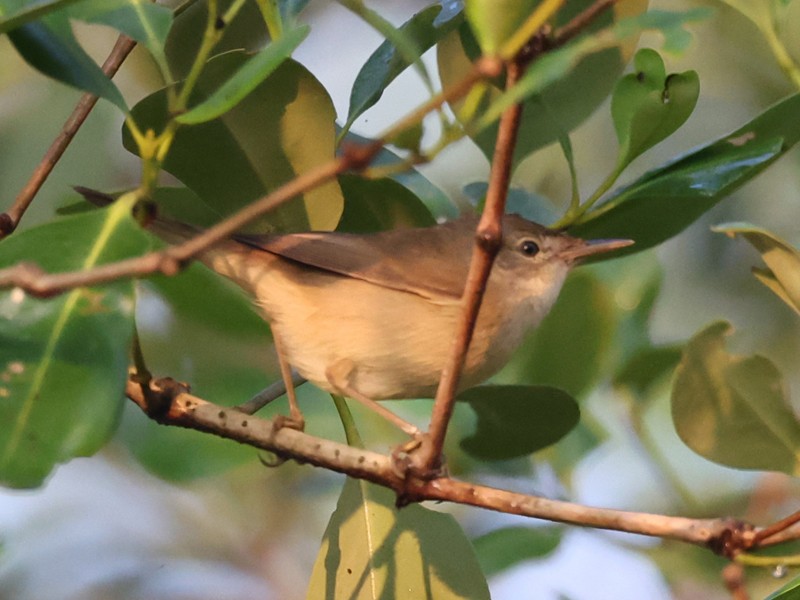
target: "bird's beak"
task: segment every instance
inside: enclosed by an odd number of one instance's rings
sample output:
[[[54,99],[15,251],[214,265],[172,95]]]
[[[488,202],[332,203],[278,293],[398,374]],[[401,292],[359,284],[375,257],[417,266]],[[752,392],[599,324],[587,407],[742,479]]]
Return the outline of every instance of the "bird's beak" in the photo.
[[[586,240],[576,239],[576,243],[564,249],[561,253],[561,257],[568,262],[573,262],[591,256],[608,252],[634,244],[634,240],[626,239],[602,239]]]

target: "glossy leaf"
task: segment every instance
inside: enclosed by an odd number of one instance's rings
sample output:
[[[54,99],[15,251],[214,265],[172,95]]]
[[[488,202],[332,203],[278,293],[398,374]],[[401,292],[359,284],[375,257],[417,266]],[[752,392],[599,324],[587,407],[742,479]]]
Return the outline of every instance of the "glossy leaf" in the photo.
[[[59,12],[36,22],[29,23],[11,31],[8,35],[15,48],[27,63],[45,75],[71,86],[109,100],[126,113],[127,107],[123,97],[117,88],[101,69],[84,51],[73,35],[68,20]]]
[[[172,10],[168,7],[145,0],[85,0],[69,8],[67,14],[72,18],[110,26],[144,45],[159,63],[166,64],[164,48],[172,22]]]
[[[768,231],[749,224],[739,223],[719,225],[713,229],[731,236],[741,235],[760,253],[768,269],[755,271],[756,277],[766,285],[794,310],[800,314],[800,252],[789,244]]]
[[[676,372],[672,394],[672,412],[674,424],[681,439],[697,453],[712,461],[735,468],[780,471],[796,476],[800,473],[800,424],[792,408],[783,379],[773,363],[761,356],[744,357],[729,354],[725,347],[725,339],[732,327],[726,322],[717,322],[698,333],[688,343]]]
[[[561,542],[562,530],[556,527],[531,527],[517,526],[497,529],[472,540],[485,577],[490,577],[509,568],[523,561],[544,557],[553,552]]]
[[[241,101],[258,86],[286,60],[305,38],[310,30],[309,26],[302,26],[283,34],[281,38],[271,43],[264,49],[249,58],[223,83],[206,98],[187,112],[175,119],[182,124],[199,124],[212,120],[227,112]]]
[[[26,2],[23,0],[0,0],[0,34],[8,32],[28,23],[32,22],[54,12],[62,10],[69,6],[78,2],[84,2],[87,0],[58,0],[42,1],[34,3]]]
[[[695,71],[667,75],[663,61],[656,51],[645,48],[638,51],[634,59],[635,72],[625,76],[617,84],[613,92],[611,110],[620,147],[617,168],[621,170],[638,156],[676,131],[688,118],[694,109],[699,95],[699,78]]]
[[[348,478],[327,528],[314,567],[306,596],[307,600],[326,600],[332,598],[366,599],[423,598],[442,600],[473,599],[489,599],[489,591],[471,544],[452,516],[413,504],[400,510],[395,507],[395,498],[391,491],[373,484]]]
[[[239,104],[219,118],[199,125],[179,128],[163,166],[202,198],[206,205],[221,215],[229,214],[316,166],[333,159],[334,153],[334,111],[330,98],[320,84],[305,68],[291,60],[287,60]],[[281,206],[250,226],[250,231],[333,229],[340,218],[343,200],[337,181],[330,181]],[[248,58],[243,52],[231,52],[209,61],[198,82],[199,95],[204,98],[219,88]],[[167,118],[166,93],[162,90],[141,101],[133,110],[133,115],[140,129],[162,130]],[[133,152],[138,150],[126,130],[123,141],[126,148]]]
[[[353,175],[342,175],[339,180],[345,199],[343,215],[336,230],[359,233],[365,233],[400,228],[432,226],[437,223],[428,209],[413,193],[397,182],[388,178],[373,180]]]
[[[356,14],[380,34],[397,49],[398,54],[409,64],[413,64],[417,72],[430,93],[433,94],[433,85],[425,65],[421,60],[423,50],[419,47],[416,39],[412,36],[410,31],[395,27],[379,13],[371,8],[362,0],[336,0],[341,4]]]
[[[578,423],[580,413],[577,403],[568,393],[556,388],[545,386],[502,385],[487,385],[470,388],[459,394],[457,399],[470,404],[478,418],[476,433],[461,440],[461,447],[473,457],[484,460],[505,460],[527,455],[557,442]]]
[[[133,282],[123,281],[96,288],[81,288],[49,300],[36,299],[16,290],[0,294],[0,423],[0,482],[15,487],[39,486],[55,466],[76,456],[91,455],[104,444],[115,428],[122,402],[122,394],[127,376],[129,344],[133,328]],[[0,243],[0,268],[25,260],[33,261],[49,271],[84,269],[141,253],[149,246],[149,240],[130,216],[130,203],[122,201],[108,208],[66,218],[18,233]]]
[[[758,174],[792,147],[800,138],[800,94],[795,94],[771,107],[747,124],[734,132],[664,166],[649,172],[628,186],[615,192],[609,199],[585,215],[580,222],[570,228],[570,233],[582,237],[616,237],[631,238],[637,241],[634,245],[621,250],[619,254],[638,252],[654,246],[678,234],[725,197]]]
[[[606,98],[636,46],[636,37],[610,42],[603,40],[593,41],[599,30],[616,20],[641,13],[647,6],[647,0],[622,0],[606,11],[589,27],[587,35],[570,42],[562,48],[549,52],[531,65],[526,72],[524,88],[519,85],[511,92],[501,92],[502,82],[494,82],[489,87],[489,94],[480,107],[480,122],[475,124],[470,115],[462,115],[463,101],[454,104],[455,113],[466,127],[468,133],[488,159],[492,159],[497,131],[496,121],[503,109],[518,101],[524,101],[523,116],[513,159],[515,165],[535,151],[558,140],[585,120]],[[480,54],[477,43],[465,25],[442,40],[438,46],[438,64],[443,87],[447,88],[462,80],[472,67],[472,63]],[[557,15],[555,25],[562,25],[592,3],[588,0],[567,3]],[[486,10],[490,10],[494,2],[486,4]]]
[[[508,379],[520,383],[548,385],[562,389],[577,397],[588,389],[598,374],[609,349],[615,322],[613,304],[608,288],[589,272],[578,270],[569,277],[554,307],[538,328],[526,340],[516,354],[521,358],[514,360],[509,371],[504,372]]]
[[[411,64],[389,40],[385,40],[370,56],[357,75],[351,91],[348,118],[343,128],[346,132],[355,120],[378,101],[389,84]],[[400,27],[399,31],[415,43],[420,55],[432,47],[445,35],[454,29],[461,21],[460,13],[444,21],[439,20],[442,13],[441,6],[433,5],[418,13]]]

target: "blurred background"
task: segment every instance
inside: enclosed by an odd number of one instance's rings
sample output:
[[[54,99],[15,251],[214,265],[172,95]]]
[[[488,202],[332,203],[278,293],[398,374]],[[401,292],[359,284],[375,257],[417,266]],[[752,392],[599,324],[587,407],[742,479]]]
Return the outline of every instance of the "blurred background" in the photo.
[[[303,598],[321,538],[342,484],[338,475],[288,463],[276,469],[262,466],[257,451],[216,439],[196,455],[189,452],[201,434],[162,428],[127,406],[118,438],[96,457],[75,460],[59,469],[40,491],[0,491],[0,599],[178,599]],[[650,277],[663,277],[650,328],[657,343],[682,342],[712,321],[725,318],[737,329],[729,344],[733,353],[766,355],[779,366],[798,402],[800,339],[797,317],[750,275],[759,258],[749,245],[710,231],[709,226],[728,221],[751,221],[800,246],[800,153],[795,149],[680,235],[654,250],[604,265],[619,283],[617,303],[631,302]],[[796,483],[781,475],[738,471],[714,465],[691,452],[675,435],[669,409],[669,385],[666,381],[645,414],[647,449],[632,431],[628,402],[607,385],[596,388],[582,408],[606,433],[603,443],[579,459],[560,480],[548,463],[549,451],[530,459],[528,479],[519,478],[519,467],[476,467],[472,478],[491,484],[604,507],[709,517],[731,514],[759,520],[792,512],[798,491]],[[719,574],[725,562],[702,550],[627,535],[568,528],[556,550],[544,558],[523,562],[489,580],[493,598],[727,599]],[[678,11],[700,5],[715,7],[714,17],[691,27],[695,40],[684,54],[664,56],[669,73],[694,68],[700,75],[701,95],[691,119],[675,134],[637,160],[621,179],[622,183],[698,145],[732,131],[793,90],[753,25],[720,2],[651,0],[650,7]],[[255,391],[276,377],[265,325],[233,342],[215,337],[214,331],[180,318],[146,285],[142,285],[138,309],[142,338],[153,370],[192,382],[210,397],[226,393],[223,382],[203,381],[204,364],[223,361],[239,376],[238,385]],[[38,75],[19,58],[5,37],[0,37],[0,202],[9,206],[81,95]],[[121,116],[101,100],[22,221],[27,228],[52,218],[54,210],[75,201],[72,184],[112,191],[137,185],[139,161],[120,146]],[[339,4],[313,0],[303,13],[313,32],[294,56],[324,84],[343,120],[354,76],[382,38]],[[589,195],[614,165],[616,142],[607,102],[571,136],[583,195]],[[487,178],[489,163],[471,141],[463,140],[420,170],[458,205],[468,206],[464,185]],[[535,153],[516,172],[513,185],[549,197],[558,213],[570,199],[569,173],[558,146]],[[409,69],[353,127],[356,134],[374,135],[425,99],[425,89]],[[157,86],[156,73],[138,49],[115,78],[130,106]],[[301,395],[311,433],[341,439],[340,425],[328,397],[305,386]],[[470,536],[507,524],[542,525],[464,507],[434,506],[454,513]],[[428,4],[423,1],[374,0],[368,4],[397,25]],[[400,440],[386,426],[354,408],[372,447],[385,451]],[[112,30],[76,26],[79,37],[100,62],[117,37]],[[800,3],[793,2],[781,36],[800,60]],[[749,574],[756,596],[780,585],[768,571]],[[412,402],[395,409],[423,422],[429,403]],[[176,356],[170,340],[182,339],[191,350]],[[639,45],[660,48],[659,39],[644,37]],[[435,73],[436,57],[429,53],[426,64]],[[435,139],[435,121],[425,135]]]

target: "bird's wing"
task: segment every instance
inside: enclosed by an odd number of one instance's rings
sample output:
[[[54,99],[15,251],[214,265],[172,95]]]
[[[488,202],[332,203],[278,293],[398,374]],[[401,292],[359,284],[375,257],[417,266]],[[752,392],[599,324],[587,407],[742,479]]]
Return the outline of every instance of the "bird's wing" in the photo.
[[[334,232],[321,232],[258,236],[241,235],[234,238],[239,242],[301,264],[366,281],[384,287],[411,293],[437,301],[450,302],[459,300],[463,294],[471,251],[472,235],[462,236],[457,229],[446,226],[412,230],[417,234],[410,234],[411,230],[396,230],[367,235],[362,235]]]

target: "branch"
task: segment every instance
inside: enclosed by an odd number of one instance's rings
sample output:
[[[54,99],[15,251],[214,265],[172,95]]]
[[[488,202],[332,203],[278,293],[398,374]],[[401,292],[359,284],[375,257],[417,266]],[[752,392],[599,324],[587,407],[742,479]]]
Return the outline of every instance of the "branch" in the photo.
[[[368,146],[351,148],[340,157],[307,172],[191,239],[160,251],[97,267],[89,270],[50,274],[46,273],[31,263],[21,263],[5,269],[0,269],[0,288],[17,287],[38,297],[49,297],[77,287],[96,285],[127,277],[139,277],[159,272],[169,276],[175,274],[188,262],[214,244],[226,238],[252,220],[305,191],[319,185],[345,171],[365,164],[377,153],[381,146],[377,142]]]
[[[161,251],[97,267],[89,270],[50,274],[31,263],[22,263],[0,270],[0,289],[15,287],[39,297],[50,297],[78,287],[96,285],[127,277],[140,277],[159,272],[169,276],[176,274],[183,266],[212,245],[226,238],[248,223],[294,197],[327,181],[348,170],[363,170],[372,161],[387,140],[429,112],[438,108],[446,102],[452,102],[466,94],[478,80],[497,76],[500,63],[493,59],[481,59],[462,81],[432,98],[384,133],[381,138],[363,146],[351,144],[345,147],[342,155],[299,176],[195,237]],[[0,229],[4,220],[7,215],[0,215]]]
[[[462,301],[463,308],[457,327],[452,351],[448,362],[443,369],[432,412],[428,433],[429,439],[412,458],[414,466],[419,473],[432,473],[438,468],[448,424],[453,412],[456,394],[491,269],[502,242],[502,221],[509,184],[514,150],[522,112],[522,104],[515,104],[504,112],[500,121],[484,209],[476,231],[476,237]],[[506,88],[511,88],[519,79],[522,69],[518,63],[512,62],[508,64]]]
[[[20,220],[49,175],[67,148],[97,102],[98,97],[90,93],[85,93],[80,99],[72,113],[63,126],[61,132],[55,139],[8,211],[0,214],[0,239],[12,233],[18,225]],[[110,79],[114,76],[124,61],[136,45],[135,41],[121,34],[117,40],[114,47],[102,66],[103,71]]]
[[[272,421],[243,413],[233,408],[221,407],[190,394],[170,380],[158,380],[150,383],[147,396],[163,399],[155,413],[140,383],[129,380],[125,394],[159,423],[203,431],[274,453],[281,458],[321,467],[390,488],[399,494],[398,504],[428,500],[445,501],[584,527],[599,528],[677,540],[709,548],[728,557],[751,542],[758,530],[747,524],[729,519],[696,519],[591,507],[464,482],[445,477],[406,480],[404,476],[396,471],[392,457],[316,437],[288,428],[276,428]]]

